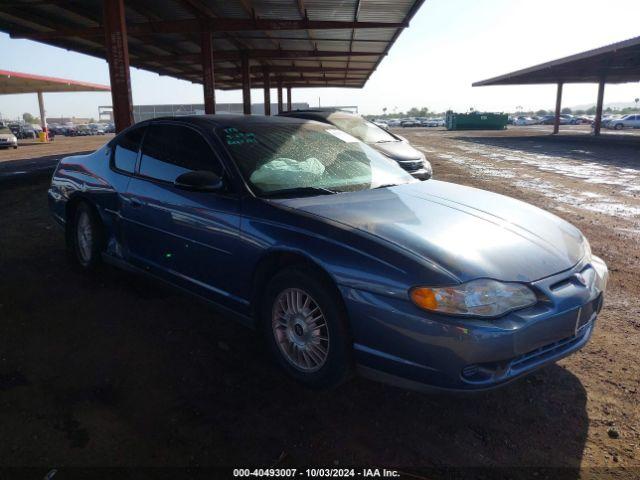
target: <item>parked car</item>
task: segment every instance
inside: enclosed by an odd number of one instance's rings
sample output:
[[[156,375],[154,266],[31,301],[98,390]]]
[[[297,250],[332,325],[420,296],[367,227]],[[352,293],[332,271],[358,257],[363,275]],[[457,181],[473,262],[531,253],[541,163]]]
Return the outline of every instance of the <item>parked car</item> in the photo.
[[[561,114],[559,120],[559,125],[565,125],[573,123],[573,116],[566,114]],[[545,115],[540,122],[540,124],[547,125],[554,125],[555,121],[555,115]]]
[[[409,127],[417,127],[421,126],[419,120],[412,118],[408,118],[410,119],[402,119],[400,122],[400,126],[404,128]]]
[[[401,121],[398,119],[392,119],[388,121],[387,124],[390,127],[400,127],[401,125]]]
[[[443,126],[444,124],[444,120],[436,118],[432,118],[430,119],[426,119],[422,121],[421,122],[421,126],[426,127],[436,127]]]
[[[73,126],[65,125],[64,130],[64,135],[67,136],[76,136],[76,132],[77,128],[74,124]]]
[[[368,145],[384,155],[395,161],[405,170],[415,177],[424,180],[430,178],[432,174],[432,168],[430,163],[422,152],[412,147],[405,139],[375,125],[360,116],[340,111],[312,110],[298,110],[279,114],[282,116],[313,120],[333,125],[343,131]]]
[[[141,122],[125,130],[93,154],[67,157],[58,163],[47,195],[53,216],[65,229],[70,257],[78,270],[98,272],[100,261],[152,276],[212,302],[250,326],[261,330],[273,358],[293,378],[312,387],[329,387],[344,381],[357,364],[360,373],[398,384],[456,390],[481,390],[499,386],[573,353],[587,343],[597,323],[608,275],[605,263],[591,252],[588,241],[577,228],[552,214],[518,200],[474,188],[433,180],[420,182],[372,148],[330,125],[293,118],[222,115],[182,117]]]
[[[613,119],[609,120],[606,124],[606,127],[611,129],[620,130],[624,128],[640,128],[640,115],[633,114],[629,115],[626,115],[621,118]]]
[[[9,125],[9,128],[18,139],[37,139],[37,133],[30,124],[24,124],[14,123]]]
[[[514,125],[523,126],[532,125],[536,125],[537,121],[530,117],[524,116],[519,116],[514,119]]]
[[[573,124],[580,125],[589,125],[593,123],[592,119],[588,117],[583,115],[584,116],[575,116],[573,120]]]
[[[11,147],[17,150],[18,146],[18,140],[16,136],[11,129],[7,126],[0,126],[0,148],[9,148]]]
[[[104,127],[101,125],[96,123],[92,123],[88,125],[88,127],[93,135],[104,135],[105,133]]]
[[[87,124],[82,124],[75,126],[75,128],[74,129],[70,129],[70,136],[90,136],[94,134],[94,133],[89,127]]]
[[[112,123],[110,123],[105,126],[105,133],[115,133],[115,125]]]
[[[50,134],[52,133],[55,135],[65,135],[67,127],[60,125],[48,125],[48,129]]]

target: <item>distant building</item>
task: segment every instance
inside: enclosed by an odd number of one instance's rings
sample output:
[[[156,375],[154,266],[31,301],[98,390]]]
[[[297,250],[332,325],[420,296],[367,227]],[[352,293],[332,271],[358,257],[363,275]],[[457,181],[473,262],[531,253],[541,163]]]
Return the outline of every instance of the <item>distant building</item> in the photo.
[[[138,122],[160,117],[173,116],[204,115],[204,104],[167,104],[163,105],[133,105],[134,122]],[[216,113],[221,114],[227,113],[236,114],[242,114],[243,110],[243,103],[216,103]],[[99,106],[99,121],[112,121],[112,106]],[[252,104],[252,114],[264,115],[264,104]],[[292,103],[292,109],[309,109],[309,103]],[[271,110],[272,114],[277,114],[277,103],[271,103]]]
[[[73,117],[47,117],[46,120],[47,124],[63,124],[71,122],[76,125],[85,124],[93,122],[94,120],[89,118]]]

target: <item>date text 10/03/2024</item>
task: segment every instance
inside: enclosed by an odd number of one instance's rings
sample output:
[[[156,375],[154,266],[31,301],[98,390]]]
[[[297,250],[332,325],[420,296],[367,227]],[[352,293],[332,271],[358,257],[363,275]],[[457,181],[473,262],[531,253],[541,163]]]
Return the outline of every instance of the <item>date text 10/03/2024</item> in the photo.
[[[293,478],[297,477],[310,478],[398,478],[401,477],[397,470],[374,468],[364,468],[360,469],[346,468],[310,468],[306,469],[286,468],[279,469],[270,468],[266,469],[233,469],[233,477],[282,478]]]

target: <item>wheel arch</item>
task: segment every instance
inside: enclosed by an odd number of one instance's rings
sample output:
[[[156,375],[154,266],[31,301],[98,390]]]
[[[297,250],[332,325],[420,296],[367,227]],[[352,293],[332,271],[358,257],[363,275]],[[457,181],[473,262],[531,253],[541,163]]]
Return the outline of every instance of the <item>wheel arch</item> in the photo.
[[[329,285],[333,288],[341,300],[344,309],[344,302],[336,281],[332,275],[317,261],[305,253],[297,250],[283,248],[270,250],[263,255],[257,263],[252,275],[250,301],[252,314],[257,327],[260,319],[260,308],[267,284],[276,274],[286,268],[298,266],[307,268],[320,277]]]
[[[75,222],[75,213],[79,205],[84,202],[92,209],[99,221],[100,228],[102,229],[102,233],[104,233],[104,220],[98,209],[88,196],[80,192],[76,192],[70,196],[65,205],[65,238],[66,236],[67,246],[71,240],[71,235],[73,235],[73,229]]]

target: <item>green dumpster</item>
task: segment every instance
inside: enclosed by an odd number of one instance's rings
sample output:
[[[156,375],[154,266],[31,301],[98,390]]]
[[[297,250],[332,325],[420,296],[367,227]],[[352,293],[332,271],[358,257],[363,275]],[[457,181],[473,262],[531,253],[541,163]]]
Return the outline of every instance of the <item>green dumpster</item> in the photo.
[[[473,112],[466,114],[455,113],[449,110],[446,115],[446,124],[447,130],[501,130],[506,129],[508,121],[508,115],[501,113],[479,112]]]

